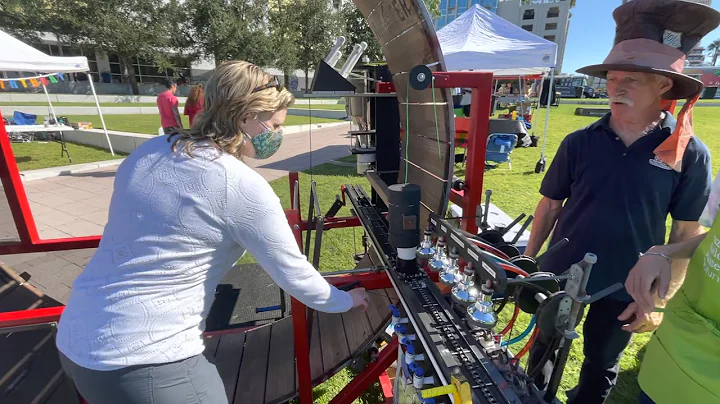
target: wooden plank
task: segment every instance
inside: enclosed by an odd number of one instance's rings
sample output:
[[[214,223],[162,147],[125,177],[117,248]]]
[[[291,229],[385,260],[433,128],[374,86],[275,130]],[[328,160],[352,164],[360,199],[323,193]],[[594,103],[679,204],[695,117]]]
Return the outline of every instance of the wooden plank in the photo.
[[[366,18],[368,25],[375,35],[381,45],[388,42],[413,26],[417,25],[425,19],[418,9],[415,0],[383,0]]]
[[[313,381],[317,380],[323,376],[323,362],[322,345],[320,332],[319,315],[317,311],[313,311],[313,326],[310,344],[310,357],[311,377]]]
[[[385,289],[386,293],[387,293],[392,304],[396,304],[400,303],[399,297],[398,297],[397,293],[394,288],[388,288],[390,289]]]
[[[407,182],[417,184],[421,187],[422,191],[421,196],[421,201],[426,207],[435,212],[442,214],[441,209],[443,202],[449,198],[446,194],[448,181],[439,178],[431,174],[426,171],[411,164],[407,164],[408,175],[407,176]],[[419,227],[423,230],[428,223],[429,217],[429,212],[421,206]],[[406,164],[402,160],[398,179],[400,183],[405,183],[405,177]]]
[[[367,17],[367,15],[383,0],[354,0],[354,2],[356,6],[363,15],[363,16]]]
[[[393,74],[398,74],[408,72],[418,64],[430,65],[438,60],[431,43],[426,36],[426,31],[421,23],[413,27],[402,35],[386,43],[381,41],[382,49],[388,63],[388,66]],[[395,82],[398,95],[405,96],[405,87],[402,87],[402,93]],[[407,77],[404,77],[402,81],[407,82]],[[412,43],[412,46],[407,45]]]
[[[342,314],[319,313],[319,326],[321,338],[321,348],[323,360],[323,373],[331,372],[350,357],[349,349],[344,330],[342,320]]]
[[[350,353],[354,355],[356,353],[363,347],[374,334],[373,330],[370,325],[366,312],[355,309],[342,314],[342,317],[345,334]]]
[[[241,363],[238,377],[238,381],[233,402],[238,403],[260,403],[264,402],[265,392],[265,382],[267,377],[269,348],[270,346],[271,326],[263,326],[247,332],[244,356]]]
[[[446,102],[452,99],[450,89],[442,88],[436,88],[433,90],[431,86],[422,90],[416,90],[411,86],[409,81],[410,75],[409,71],[417,65],[410,66],[411,61],[406,61],[408,68],[405,72],[393,73],[393,80],[399,103],[399,108],[404,108],[404,103],[407,99],[411,103],[437,103]],[[434,73],[440,71],[440,65],[434,65],[429,67],[430,71]]]
[[[296,375],[294,345],[294,339],[292,318],[289,317],[272,324],[266,386],[265,403],[276,403],[281,402],[289,397],[293,396],[296,391]]]
[[[222,336],[210,336],[204,338],[205,349],[203,353],[210,363],[215,363],[215,359],[218,346]]]
[[[376,290],[368,291],[369,295],[369,306],[366,313],[372,330],[376,331],[383,326],[389,313],[388,306],[390,302],[385,289],[380,289]]]
[[[41,340],[17,363],[15,368],[4,376],[0,384],[0,388],[3,392],[3,402],[12,403],[38,403],[45,402],[52,392],[63,380],[63,372],[61,368],[57,349],[54,343],[54,336],[50,333]]]
[[[36,349],[46,343],[53,340],[52,332],[47,329],[43,330],[27,331],[8,334],[0,334],[0,365],[0,387],[7,383],[15,377],[23,366],[31,360]]]
[[[244,351],[244,345],[246,337],[246,332],[234,334],[226,334],[220,337],[215,337],[220,339],[215,356],[215,363],[224,385],[229,402],[233,402],[237,383],[240,366]]]

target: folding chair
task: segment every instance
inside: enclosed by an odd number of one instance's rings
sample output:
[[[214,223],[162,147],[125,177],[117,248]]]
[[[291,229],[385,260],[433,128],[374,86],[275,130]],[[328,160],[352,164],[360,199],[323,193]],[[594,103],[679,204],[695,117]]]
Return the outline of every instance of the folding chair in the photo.
[[[512,169],[510,155],[516,145],[519,137],[515,134],[499,133],[489,135],[486,152],[485,171],[493,169],[506,162],[508,163],[509,169]]]

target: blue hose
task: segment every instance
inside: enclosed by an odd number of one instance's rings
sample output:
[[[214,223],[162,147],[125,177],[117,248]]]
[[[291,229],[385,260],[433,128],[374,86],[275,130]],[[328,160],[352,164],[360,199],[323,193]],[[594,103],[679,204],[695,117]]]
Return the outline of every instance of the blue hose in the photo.
[[[508,346],[519,342],[529,335],[530,333],[533,329],[535,325],[536,321],[536,317],[537,316],[533,315],[526,329],[519,335],[507,341],[503,341],[500,346]]]

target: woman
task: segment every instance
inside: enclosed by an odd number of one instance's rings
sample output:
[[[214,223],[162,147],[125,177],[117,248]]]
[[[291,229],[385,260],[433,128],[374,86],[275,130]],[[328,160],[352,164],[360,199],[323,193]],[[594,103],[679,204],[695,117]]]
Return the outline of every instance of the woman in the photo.
[[[648,343],[638,379],[643,392],[640,398],[641,404],[700,403],[707,404],[720,403],[720,316],[720,218],[717,214],[720,203],[720,172],[713,185],[710,197],[699,223],[710,228],[709,232],[680,243],[653,247],[640,258],[628,277],[626,288],[635,301],[637,316],[645,316],[654,311],[664,311],[664,319]],[[681,274],[671,274],[671,264],[672,259],[690,259],[682,286],[664,309],[655,309],[656,302],[666,297],[672,279],[682,279]]]
[[[90,403],[227,403],[222,382],[215,367],[202,354],[204,347],[201,333],[219,281],[246,251],[250,252],[279,286],[310,307],[325,312],[345,312],[355,307],[367,308],[367,295],[362,287],[345,293],[328,284],[300,252],[278,198],[265,180],[241,161],[243,157],[268,158],[277,151],[282,141],[282,125],[293,96],[259,68],[247,62],[233,61],[220,65],[207,83],[203,112],[189,131],[150,139],[125,159],[117,171],[107,224],[98,249],[84,270],[74,282],[70,299],[59,324],[57,343],[63,368],[73,379],[81,395]]]
[[[189,116],[189,122],[191,128],[195,117],[203,108],[204,88],[202,84],[198,84],[193,86],[189,94],[184,107],[184,115]]]

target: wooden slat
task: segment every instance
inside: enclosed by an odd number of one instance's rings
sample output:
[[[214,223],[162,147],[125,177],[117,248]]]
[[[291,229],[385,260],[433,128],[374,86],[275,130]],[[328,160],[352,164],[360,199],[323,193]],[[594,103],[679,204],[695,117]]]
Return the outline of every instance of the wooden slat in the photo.
[[[296,390],[296,378],[293,325],[291,319],[274,322],[271,327],[270,347],[266,385],[265,403],[275,403],[292,396]]]
[[[381,2],[381,0],[354,0],[354,2],[356,6],[362,14],[366,17],[373,9],[373,8]]]
[[[349,350],[347,341],[343,329],[342,316],[338,314],[319,313],[319,325],[321,337],[321,347],[323,362],[323,373],[327,373],[333,370],[344,361],[349,358]]]
[[[452,110],[446,105],[429,105],[411,105],[406,106],[410,117],[410,132],[414,134],[423,136],[429,138],[435,139],[438,132],[440,140],[447,142],[454,141],[454,129],[450,130],[454,127],[454,120],[451,127],[450,116]],[[406,117],[406,109],[404,105],[399,105],[400,124],[404,130],[407,124]],[[435,107],[437,110],[437,122],[435,118]],[[446,100],[440,100],[439,102],[448,101]],[[403,143],[400,147],[404,147]],[[436,128],[436,121],[437,123],[437,131]]]
[[[268,357],[270,345],[271,326],[264,326],[247,332],[244,355],[240,367],[234,401],[236,403],[263,403],[265,395],[265,383],[267,375]]]
[[[428,208],[435,212],[442,213],[441,209],[443,202],[448,196],[443,193],[446,188],[448,182],[430,174],[426,171],[411,164],[407,164],[408,175],[407,176],[407,182],[417,184],[422,188],[421,200]],[[424,229],[428,222],[429,213],[421,207],[420,229]],[[402,183],[405,182],[405,173],[406,165],[404,161],[401,164],[398,181]]]
[[[374,333],[371,327],[366,313],[357,309],[352,310],[342,314],[343,323],[348,346],[351,354],[355,353],[367,343]]]
[[[311,376],[312,380],[318,380],[323,374],[323,366],[322,343],[320,333],[319,315],[317,311],[313,311],[313,326],[310,344],[310,358]]]
[[[449,171],[449,157],[451,149],[451,145],[443,141],[439,141],[435,138],[427,138],[422,136],[412,135],[406,142],[404,134],[402,138],[403,149],[408,152],[401,157],[405,158],[407,156],[408,160],[422,166],[425,170],[434,175],[443,178]]]
[[[13,370],[12,374],[6,374],[7,377],[0,387],[0,391],[3,391],[2,402],[13,403],[36,403],[45,402],[51,396],[54,389],[58,387],[63,378],[63,372],[59,360],[58,352],[52,334],[47,334],[45,338],[39,340],[31,350],[26,351],[22,360],[16,363],[17,367]]]
[[[401,36],[383,44],[383,53],[386,57],[390,69],[393,74],[398,74],[408,72],[417,65],[422,64],[426,65],[434,63],[438,60],[431,44],[427,39],[426,32],[421,23],[413,27]],[[405,96],[405,86],[402,93],[395,83],[398,95]],[[403,81],[407,82],[406,76]]]
[[[381,289],[377,290],[369,291],[369,306],[367,313],[370,325],[373,330],[377,330],[384,325],[386,319],[389,313],[388,306],[390,302],[385,289]]]
[[[396,291],[392,288],[388,288],[390,289],[385,289],[386,293],[387,293],[392,304],[398,304],[400,301]]]
[[[246,333],[238,333],[236,334],[227,334],[220,337],[214,337],[220,339],[215,356],[215,363],[224,384],[226,393],[229,401],[233,402],[237,383],[240,366],[244,351],[244,345],[246,337]]]
[[[210,363],[215,363],[215,359],[217,350],[221,337],[219,336],[213,336],[209,337],[206,337],[204,340],[205,349],[203,353]]]
[[[431,82],[428,82],[429,86],[422,90],[417,90],[412,87],[409,82],[410,72],[417,64],[410,66],[413,62],[407,59],[407,69],[403,72],[393,73],[393,80],[399,102],[399,108],[404,108],[404,102],[409,99],[411,103],[419,103],[446,102],[452,99],[450,89],[440,88],[432,88]],[[429,70],[434,73],[442,70],[439,65],[429,66]]]
[[[415,0],[383,0],[366,18],[369,26],[375,35],[381,45],[396,37],[413,26],[423,21],[423,17],[417,8]]]

